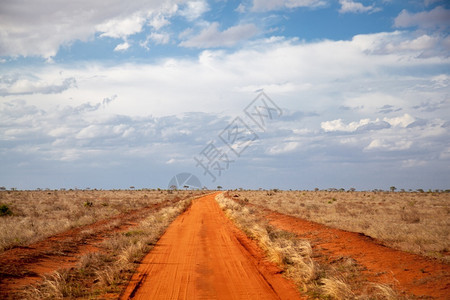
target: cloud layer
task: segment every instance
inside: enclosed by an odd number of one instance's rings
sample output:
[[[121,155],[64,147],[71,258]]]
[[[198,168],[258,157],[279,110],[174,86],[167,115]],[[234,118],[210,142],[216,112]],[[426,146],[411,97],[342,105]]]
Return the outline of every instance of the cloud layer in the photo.
[[[334,171],[343,161],[355,167],[390,163],[385,181],[395,181],[400,172],[419,173],[428,168],[437,168],[437,174],[443,174],[449,159],[448,149],[449,81],[447,74],[423,72],[424,64],[428,67],[450,65],[449,58],[439,55],[423,57],[424,47],[404,47],[416,39],[415,35],[399,32],[357,36],[349,41],[323,41],[305,44],[293,39],[262,39],[234,52],[204,50],[195,60],[171,59],[152,64],[95,65],[79,67],[48,66],[27,71],[34,76],[24,77],[15,73],[3,75],[1,81],[3,99],[0,111],[1,121],[2,161],[12,171],[46,161],[56,164],[79,163],[93,169],[100,164],[117,172],[126,165],[145,161],[144,165],[170,177],[169,170],[176,166],[201,174],[193,159],[210,141],[220,142],[218,135],[236,116],[245,117],[243,110],[255,95],[254,91],[262,87],[283,110],[285,118],[272,123],[232,166],[222,179],[225,183],[243,167],[251,168],[255,161],[268,168],[278,168],[284,173],[286,186],[306,177],[296,171],[302,163],[307,170],[312,163],[317,167],[309,173],[317,176],[328,167]],[[358,184],[352,176],[347,181],[327,179],[330,184]],[[421,177],[411,182],[399,181],[405,186],[421,185]],[[430,178],[427,185],[440,184],[440,178]],[[375,188],[371,184],[360,184],[364,187]],[[292,160],[296,162],[285,166],[284,162]],[[262,175],[261,182],[270,178]],[[209,178],[201,177],[206,185]],[[374,172],[374,179],[381,174]]]

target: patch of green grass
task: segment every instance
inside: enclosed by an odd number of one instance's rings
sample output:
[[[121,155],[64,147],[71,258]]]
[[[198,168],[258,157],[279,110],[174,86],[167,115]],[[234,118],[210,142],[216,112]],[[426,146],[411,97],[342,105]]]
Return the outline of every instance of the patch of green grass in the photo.
[[[123,234],[127,237],[129,237],[136,236],[144,234],[145,233],[141,230],[133,230],[129,231]]]

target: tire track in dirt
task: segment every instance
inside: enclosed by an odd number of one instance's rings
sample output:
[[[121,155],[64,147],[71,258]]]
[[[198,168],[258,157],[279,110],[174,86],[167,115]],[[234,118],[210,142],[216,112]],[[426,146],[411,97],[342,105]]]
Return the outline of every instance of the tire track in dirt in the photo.
[[[121,298],[122,299],[301,299],[293,283],[283,278],[280,269],[264,259],[264,255],[254,242],[250,240],[228,220],[214,199],[216,194],[202,197],[194,200],[190,208],[173,222],[152,250],[144,259]]]
[[[371,281],[393,284],[398,289],[418,297],[438,299],[450,299],[450,266],[432,259],[394,249],[385,246],[373,239],[362,234],[331,228],[321,224],[274,212],[264,208],[271,225],[296,234],[301,238],[310,239],[314,250],[331,258],[350,257],[366,268],[364,275]]]
[[[41,279],[43,275],[51,273],[59,269],[72,267],[79,261],[80,257],[88,253],[102,251],[97,246],[113,233],[124,231],[137,224],[138,221],[146,217],[150,213],[172,205],[183,199],[181,198],[176,198],[172,200],[153,204],[146,207],[134,210],[124,213],[87,225],[71,229],[25,247],[17,247],[0,253],[0,299],[7,298],[25,286],[36,283]]]

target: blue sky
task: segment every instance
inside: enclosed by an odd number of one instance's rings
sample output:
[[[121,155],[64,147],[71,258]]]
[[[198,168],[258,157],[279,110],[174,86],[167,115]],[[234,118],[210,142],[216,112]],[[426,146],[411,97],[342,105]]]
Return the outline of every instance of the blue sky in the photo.
[[[443,0],[306,0],[194,1],[104,1],[4,0],[0,5],[0,186],[23,189],[46,188],[144,188],[166,187],[173,176],[185,172],[194,174],[206,187],[303,189],[328,188],[387,189],[391,186],[408,189],[448,189],[450,180],[450,56],[450,4]]]

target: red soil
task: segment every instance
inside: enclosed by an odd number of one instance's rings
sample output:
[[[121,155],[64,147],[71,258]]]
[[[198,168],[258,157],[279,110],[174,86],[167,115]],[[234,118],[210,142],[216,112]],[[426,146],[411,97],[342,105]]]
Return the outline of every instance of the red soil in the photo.
[[[324,225],[270,211],[267,216],[271,224],[281,229],[295,233],[302,238],[310,239],[314,250],[331,258],[338,258],[344,256],[350,257],[366,268],[365,274],[370,281],[388,283],[394,283],[397,289],[416,296],[437,299],[450,299],[450,266],[429,258],[393,249],[382,245],[375,240],[362,234],[331,228]]]
[[[172,223],[153,249],[144,259],[131,281],[121,299],[300,299],[298,292],[293,284],[282,277],[280,269],[264,259],[264,254],[254,242],[250,240],[228,220],[214,199],[215,195],[208,195],[193,201],[192,206]]]

